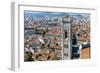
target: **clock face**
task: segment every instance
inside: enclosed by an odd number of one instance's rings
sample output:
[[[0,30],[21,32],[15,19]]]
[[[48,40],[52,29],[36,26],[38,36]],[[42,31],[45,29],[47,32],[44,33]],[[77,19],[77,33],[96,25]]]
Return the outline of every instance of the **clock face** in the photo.
[[[25,62],[32,61],[40,61],[57,60],[63,60],[82,59],[86,59],[90,58],[90,14],[88,13],[84,13],[60,12],[54,12],[40,11],[24,10],[24,60]]]

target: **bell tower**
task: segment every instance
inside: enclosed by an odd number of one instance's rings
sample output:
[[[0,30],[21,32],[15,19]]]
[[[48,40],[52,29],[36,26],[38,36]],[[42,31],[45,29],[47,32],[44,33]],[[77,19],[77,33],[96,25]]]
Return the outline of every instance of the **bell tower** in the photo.
[[[70,18],[67,14],[67,16],[64,16],[62,19],[62,28],[63,34],[62,32],[63,36],[63,59],[66,60],[71,59],[71,50],[72,52],[71,47],[71,16]]]

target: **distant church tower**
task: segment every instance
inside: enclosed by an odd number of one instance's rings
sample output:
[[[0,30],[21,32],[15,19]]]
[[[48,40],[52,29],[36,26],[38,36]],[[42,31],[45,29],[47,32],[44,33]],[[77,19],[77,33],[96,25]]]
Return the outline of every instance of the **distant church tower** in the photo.
[[[62,22],[63,34],[63,58],[64,60],[71,59],[71,36],[70,38],[71,34],[71,17],[67,16],[65,16],[62,18]]]

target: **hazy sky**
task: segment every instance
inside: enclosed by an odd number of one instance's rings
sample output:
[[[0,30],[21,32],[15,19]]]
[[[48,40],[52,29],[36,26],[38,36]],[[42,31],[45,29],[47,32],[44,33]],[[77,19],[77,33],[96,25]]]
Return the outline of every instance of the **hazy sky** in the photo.
[[[63,12],[45,12],[41,11],[43,12],[39,11],[32,11],[26,10],[25,9],[24,14],[25,17],[30,16],[34,18],[37,17],[35,18],[39,18],[43,17],[41,18],[46,17],[60,17],[68,15],[74,17],[82,18],[89,19],[90,19],[90,14],[88,13],[77,13],[67,12],[69,13],[65,12],[67,13]]]

